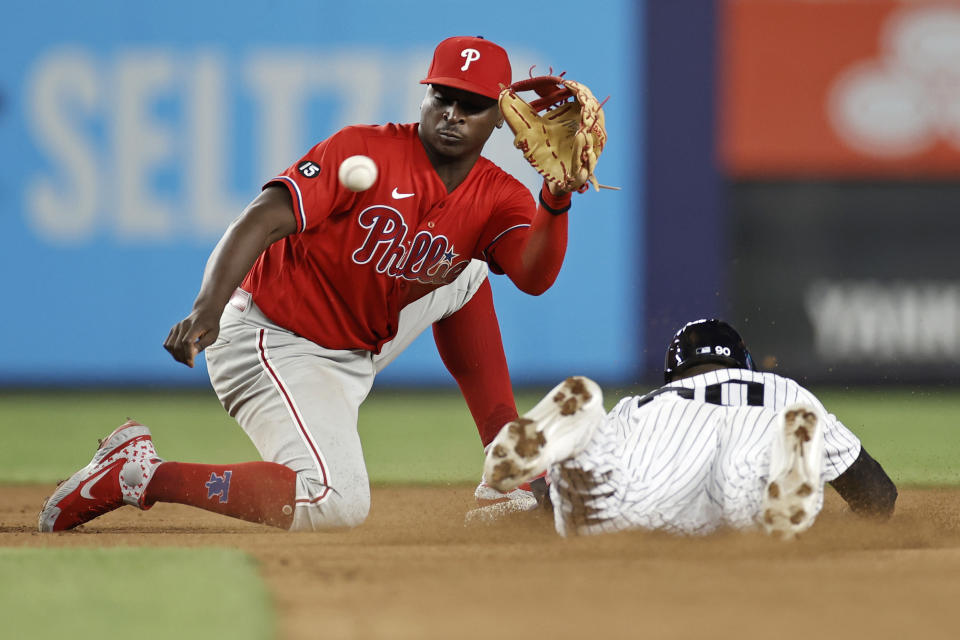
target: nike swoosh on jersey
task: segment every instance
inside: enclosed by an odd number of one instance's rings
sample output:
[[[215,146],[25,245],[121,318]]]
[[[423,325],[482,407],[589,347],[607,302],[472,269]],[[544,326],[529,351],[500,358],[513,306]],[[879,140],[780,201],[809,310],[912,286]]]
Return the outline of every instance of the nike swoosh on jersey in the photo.
[[[80,493],[81,497],[92,500],[96,498],[90,493],[90,489],[105,475],[114,467],[110,467],[105,469],[85,483],[81,488]]]
[[[403,199],[411,197],[415,195],[415,193],[400,193],[396,187],[392,190],[392,198],[397,199]]]

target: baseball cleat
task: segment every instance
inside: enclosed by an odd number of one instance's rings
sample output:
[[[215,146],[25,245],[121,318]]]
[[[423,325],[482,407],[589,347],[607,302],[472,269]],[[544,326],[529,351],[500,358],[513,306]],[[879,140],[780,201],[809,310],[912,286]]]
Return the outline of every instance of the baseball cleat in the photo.
[[[485,482],[481,482],[477,487],[475,491],[474,496],[477,506],[481,508],[497,504],[509,502],[515,503],[519,510],[528,510],[536,508],[537,504],[537,500],[529,483],[525,482],[512,491],[502,492],[494,488]]]
[[[91,462],[68,479],[60,483],[55,491],[45,502],[38,516],[38,528],[40,532],[62,531],[73,528],[126,504],[147,510],[150,506],[143,503],[144,492],[147,484],[162,461],[157,456],[148,427],[129,419],[100,442],[99,446]]]
[[[761,509],[761,525],[766,533],[784,540],[789,540],[811,527],[822,504],[823,486],[821,475],[824,462],[824,446],[822,422],[813,408],[805,405],[794,405],[781,410],[779,418],[779,427],[775,433],[771,451],[770,471]]]
[[[573,457],[585,447],[604,414],[601,389],[596,383],[586,377],[576,376],[568,378],[549,392],[536,406],[519,418],[505,425],[490,444],[484,466],[484,477],[489,487],[502,492],[510,492],[540,475],[552,464]]]

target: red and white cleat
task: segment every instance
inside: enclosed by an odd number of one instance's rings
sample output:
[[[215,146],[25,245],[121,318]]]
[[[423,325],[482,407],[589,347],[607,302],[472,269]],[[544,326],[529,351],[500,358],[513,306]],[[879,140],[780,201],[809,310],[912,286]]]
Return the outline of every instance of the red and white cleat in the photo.
[[[38,528],[40,532],[62,531],[73,528],[124,505],[136,506],[141,509],[148,509],[151,505],[142,504],[145,490],[156,469],[163,461],[158,457],[148,428],[130,419],[115,430],[101,442],[91,462],[60,484],[52,495],[47,499],[38,516]]]

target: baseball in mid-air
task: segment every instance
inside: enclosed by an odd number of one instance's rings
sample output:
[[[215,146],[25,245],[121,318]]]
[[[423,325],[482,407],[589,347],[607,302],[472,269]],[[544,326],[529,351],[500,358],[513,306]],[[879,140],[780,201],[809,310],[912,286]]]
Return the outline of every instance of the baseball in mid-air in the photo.
[[[367,191],[375,182],[378,175],[378,170],[376,165],[370,157],[363,155],[355,155],[347,158],[341,163],[338,172],[338,179],[344,187],[353,192]]]

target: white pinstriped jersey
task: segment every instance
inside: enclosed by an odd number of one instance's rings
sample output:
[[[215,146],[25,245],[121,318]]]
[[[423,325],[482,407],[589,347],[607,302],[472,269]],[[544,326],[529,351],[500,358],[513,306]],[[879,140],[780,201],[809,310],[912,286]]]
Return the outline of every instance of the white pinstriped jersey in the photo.
[[[860,440],[830,414],[811,393],[792,380],[773,374],[726,368],[679,380],[646,395],[624,398],[607,414],[584,452],[550,469],[551,493],[558,533],[596,533],[638,528],[663,530],[685,534],[704,534],[724,526],[743,528],[753,526],[759,514],[769,466],[769,450],[779,410],[799,401],[811,405],[823,420],[826,450],[822,481],[833,480],[854,462],[860,451]]]
[[[775,411],[799,402],[812,405],[825,417],[824,432],[826,461],[823,479],[828,482],[834,480],[854,463],[860,452],[861,443],[857,436],[844,426],[834,415],[830,414],[814,394],[791,379],[768,372],[761,372],[739,369],[720,369],[675,381],[661,388],[682,387],[693,391],[693,399],[708,403],[729,406],[762,406]]]

